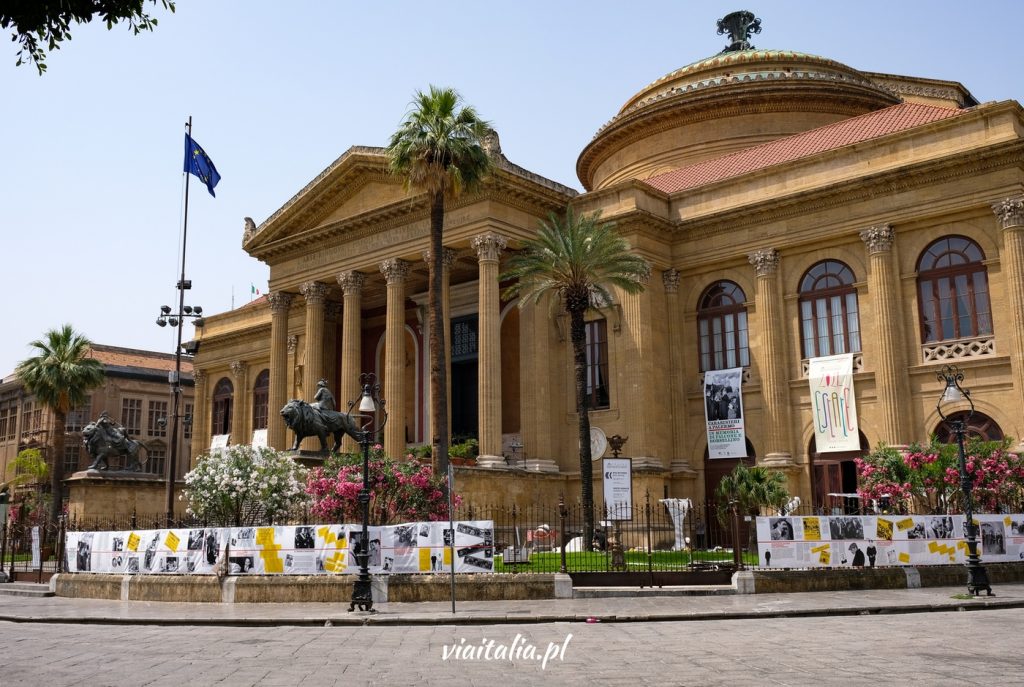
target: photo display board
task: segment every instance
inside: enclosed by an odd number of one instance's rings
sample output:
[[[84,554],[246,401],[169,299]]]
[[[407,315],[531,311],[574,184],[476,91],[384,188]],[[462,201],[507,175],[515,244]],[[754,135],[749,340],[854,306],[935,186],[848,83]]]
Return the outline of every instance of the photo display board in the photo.
[[[912,565],[964,564],[967,557],[963,515],[795,516],[756,517],[759,567],[796,568],[821,567],[874,567]],[[1018,562],[1024,559],[1024,514],[978,514],[973,517],[978,526],[979,553],[985,562]]]
[[[362,537],[362,525],[310,525],[292,526],[142,530],[118,532],[68,532],[66,536],[66,562],[68,572],[143,574],[216,574],[219,570],[232,574],[352,574],[360,572],[354,549]],[[368,527],[370,573],[426,573],[451,571],[452,549],[448,546],[451,533],[447,522],[425,522]],[[493,521],[461,521],[454,524],[455,573],[493,572]]]

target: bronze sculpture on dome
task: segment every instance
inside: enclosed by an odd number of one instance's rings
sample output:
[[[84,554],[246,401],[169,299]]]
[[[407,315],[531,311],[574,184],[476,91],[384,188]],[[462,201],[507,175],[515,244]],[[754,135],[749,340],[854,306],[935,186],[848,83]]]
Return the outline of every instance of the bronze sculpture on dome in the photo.
[[[730,13],[717,22],[719,36],[728,32],[731,43],[723,49],[722,53],[756,49],[749,41],[751,34],[759,34],[761,30],[761,20],[751,12],[744,10]]]

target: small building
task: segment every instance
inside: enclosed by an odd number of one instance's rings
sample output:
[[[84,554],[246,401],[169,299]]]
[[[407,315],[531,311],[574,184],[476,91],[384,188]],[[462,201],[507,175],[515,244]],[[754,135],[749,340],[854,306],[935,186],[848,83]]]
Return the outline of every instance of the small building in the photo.
[[[65,454],[59,458],[66,484],[75,479],[75,474],[86,469],[90,460],[82,442],[82,429],[105,411],[125,429],[127,435],[143,444],[143,471],[133,479],[155,483],[153,503],[138,503],[126,508],[115,502],[90,510],[93,515],[130,514],[134,508],[140,513],[164,513],[164,501],[159,486],[165,483],[169,451],[172,405],[169,377],[175,370],[175,355],[93,343],[88,356],[103,362],[105,380],[103,385],[91,391],[85,404],[68,412],[65,428]],[[21,450],[38,448],[49,465],[54,461],[52,446],[55,428],[53,414],[29,394],[15,374],[10,374],[0,382],[0,461],[3,467],[3,482],[15,477],[12,463]],[[192,428],[193,388],[190,359],[182,359],[182,418],[176,477],[179,481],[189,469]],[[124,465],[114,463],[109,469],[113,472]],[[80,513],[85,511],[79,504],[73,511]],[[65,498],[70,499],[71,490],[65,489]],[[32,489],[32,485],[23,485],[20,489]],[[49,480],[43,488],[49,490]]]
[[[826,505],[830,494],[857,491],[853,458],[877,444],[904,445],[947,431],[934,407],[943,387],[935,374],[950,362],[963,368],[976,406],[969,431],[990,438],[1024,435],[1024,112],[1015,100],[979,103],[962,84],[937,78],[865,72],[826,57],[752,46],[740,26],[730,48],[661,76],[638,73],[639,92],[629,97],[578,156],[577,169],[583,194],[510,162],[495,137],[487,143],[497,169],[480,191],[449,203],[445,212],[444,297],[450,335],[451,432],[480,440],[480,466],[467,480],[487,474],[495,498],[525,498],[539,491],[519,487],[522,477],[508,459],[513,445],[520,447],[516,462],[548,480],[544,498],[566,490],[579,471],[572,360],[564,318],[501,298],[504,261],[551,211],[600,212],[653,267],[646,289],[595,309],[587,320],[588,380],[593,427],[629,438],[624,450],[654,496],[709,498],[721,477],[742,459],[782,469],[805,504]],[[425,194],[408,193],[388,169],[383,148],[352,146],[266,220],[244,224],[243,249],[270,267],[269,294],[243,308],[207,318],[196,363],[197,401],[194,454],[205,450],[214,434],[245,444],[264,427],[271,446],[286,449],[289,440],[278,411],[289,397],[311,399],[318,379],[326,377],[341,406],[358,396],[358,372],[379,375],[390,414],[384,449],[403,456],[410,444],[430,443],[426,296],[429,207]],[[808,377],[812,360],[850,354],[858,420],[853,449],[832,453],[816,447],[814,403]],[[706,373],[739,368],[746,456],[716,459],[708,452]]]

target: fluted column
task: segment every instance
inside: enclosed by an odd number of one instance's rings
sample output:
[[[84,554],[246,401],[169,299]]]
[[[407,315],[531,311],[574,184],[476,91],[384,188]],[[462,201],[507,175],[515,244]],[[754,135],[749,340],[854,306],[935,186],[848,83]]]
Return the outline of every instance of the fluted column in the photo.
[[[670,383],[669,387],[672,429],[672,455],[671,472],[680,472],[690,476],[696,476],[687,457],[693,448],[690,443],[685,389],[688,376],[683,344],[683,315],[678,296],[680,274],[678,270],[670,269],[661,273],[666,296],[666,313],[668,332],[668,349],[670,357]]]
[[[362,372],[361,355],[361,297],[365,275],[356,271],[348,271],[338,275],[337,280],[343,295],[341,362],[341,377],[338,397],[340,409],[345,411],[349,402],[356,400],[360,393],[359,376]],[[343,440],[342,450],[346,452],[354,452],[358,449],[355,441],[346,435]]]
[[[279,413],[288,400],[288,316],[293,296],[284,292],[274,292],[267,295],[271,312],[271,337],[268,424],[268,446],[280,450],[286,449],[290,445],[286,436],[286,427]]]
[[[251,396],[248,392],[247,385],[247,377],[248,365],[242,361],[232,361],[229,366],[233,377],[234,391],[231,424],[232,428],[230,441],[231,445],[251,444],[251,431],[248,427],[248,419],[251,415]]]
[[[909,398],[909,379],[904,358],[902,318],[899,294],[899,281],[893,262],[892,248],[895,241],[895,232],[890,225],[879,225],[864,230],[859,233],[867,248],[869,259],[868,288],[872,309],[877,322],[876,335],[871,342],[875,347],[875,385],[878,408],[875,421],[880,440],[890,446],[906,446],[914,434],[908,424],[910,418],[905,411],[905,399]]]
[[[478,407],[479,461],[481,465],[504,464],[502,453],[501,360],[500,329],[499,263],[501,251],[507,247],[507,238],[492,232],[473,237],[471,245],[478,255],[479,269],[478,323],[479,346],[478,365]]]
[[[328,382],[330,390],[337,395],[338,390],[337,385],[339,345],[338,336],[338,324],[342,316],[342,303],[329,301],[325,303],[324,372],[323,376]],[[339,410],[345,410],[342,406]],[[336,400],[340,398],[336,396]]]
[[[204,371],[193,369],[193,376],[194,384],[192,418],[191,459],[193,464],[189,467],[193,469],[196,458],[208,452],[210,441],[207,419],[207,388],[208,376]]]
[[[992,206],[1002,230],[1003,238],[1003,249],[1001,257],[1009,310],[1009,327],[1011,370],[1014,387],[1015,408],[1024,408],[1024,198],[1009,198]],[[1024,450],[1024,437],[1020,437],[1019,450]]]
[[[749,254],[748,258],[756,273],[756,292],[755,301],[760,329],[761,346],[757,347],[761,377],[762,396],[764,404],[764,430],[765,442],[764,463],[773,467],[792,467],[791,415],[789,400],[787,365],[789,358],[786,342],[786,326],[783,313],[781,287],[778,277],[779,253],[774,249],[762,249]]]
[[[324,338],[325,304],[328,288],[326,284],[314,281],[302,283],[299,290],[306,302],[304,341],[305,360],[302,379],[304,400],[312,403],[318,381],[324,376]],[[318,438],[310,437],[302,441],[301,449],[319,451],[320,445]]]
[[[406,445],[406,417],[405,362],[406,358],[405,343],[405,283],[410,267],[408,262],[398,259],[387,259],[380,264],[380,270],[386,281],[386,307],[384,397],[389,416],[385,427],[384,450],[390,456],[397,459],[404,458]]]

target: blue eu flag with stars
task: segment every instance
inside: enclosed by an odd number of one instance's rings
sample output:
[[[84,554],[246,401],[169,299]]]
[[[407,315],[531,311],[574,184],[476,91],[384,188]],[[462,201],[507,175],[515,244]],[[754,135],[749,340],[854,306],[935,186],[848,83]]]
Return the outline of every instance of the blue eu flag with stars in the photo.
[[[193,140],[190,135],[186,133],[185,142],[184,172],[196,175],[206,186],[211,195],[215,197],[214,189],[221,177],[217,171],[213,162],[198,143]]]

